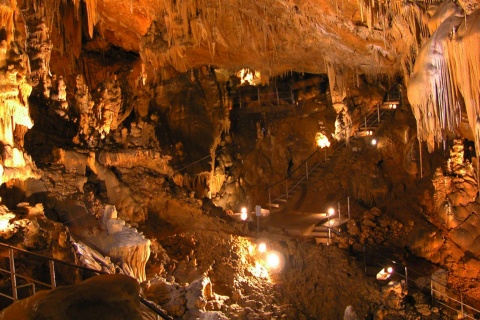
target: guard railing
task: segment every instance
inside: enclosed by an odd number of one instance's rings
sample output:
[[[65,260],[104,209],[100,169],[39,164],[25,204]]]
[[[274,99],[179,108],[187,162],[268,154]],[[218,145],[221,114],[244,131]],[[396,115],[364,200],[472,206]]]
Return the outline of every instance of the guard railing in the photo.
[[[392,275],[395,275],[404,280],[406,288],[415,288],[420,290],[425,293],[430,294],[431,300],[431,305],[439,305],[457,314],[459,319],[477,319],[480,314],[480,301],[474,299],[451,287],[447,284],[434,279],[431,275],[427,275],[408,265],[408,262],[403,258],[401,263],[396,258],[392,258],[395,254],[384,247],[366,245],[361,243],[356,239],[342,232],[337,228],[328,228],[332,233],[347,240],[350,246],[356,244],[362,246],[364,270],[367,274],[367,267],[378,267],[378,271],[392,267]],[[422,278],[429,280],[423,287],[411,279],[415,279]]]
[[[285,91],[279,92],[277,87],[274,91],[262,91],[257,87],[254,92],[242,92],[240,89],[237,93],[233,98],[232,104],[234,108],[244,108],[248,106],[253,103],[257,106],[268,105],[277,105],[288,104],[295,105],[295,99],[293,91]]]
[[[367,131],[381,121],[381,117],[391,109],[384,106],[386,102],[391,101],[391,96],[398,91],[399,81],[393,85],[380,101],[376,103],[373,107],[359,115],[347,126],[333,136],[334,140],[331,147],[322,149],[318,148],[303,161],[294,169],[287,173],[286,177],[277,182],[272,184],[267,187],[268,197],[268,206],[271,212],[273,206],[279,206],[276,202],[288,200],[294,190],[305,181],[308,181],[313,172],[337,152],[347,145],[352,129],[357,128],[361,128]],[[344,140],[338,141],[341,136],[348,137]]]
[[[8,269],[4,268],[0,268],[0,273],[9,275],[10,279],[11,295],[1,292],[0,295],[14,302],[22,298],[35,294],[38,288],[42,290],[49,289],[53,289],[58,286],[58,282],[57,276],[59,268],[72,268],[77,272],[81,271],[92,275],[107,274],[105,272],[81,266],[75,264],[50,257],[45,256],[19,248],[4,243],[0,243],[0,252],[8,253]],[[38,279],[44,274],[35,278],[19,272],[16,267],[16,260],[18,263],[21,259],[15,257],[15,253],[28,256],[29,265],[35,264],[36,260],[48,263],[48,280]],[[140,296],[141,303],[153,312],[156,319],[173,319],[151,302]],[[19,294],[19,288],[23,294],[21,298]],[[64,285],[73,283],[65,283],[65,279],[62,279]],[[21,290],[27,287],[27,291]],[[39,270],[33,270],[34,272]]]

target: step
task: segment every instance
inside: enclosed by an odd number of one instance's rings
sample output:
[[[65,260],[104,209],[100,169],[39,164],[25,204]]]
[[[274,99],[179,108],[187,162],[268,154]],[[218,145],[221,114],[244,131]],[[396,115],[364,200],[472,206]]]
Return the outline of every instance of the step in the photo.
[[[322,225],[318,225],[314,227],[313,230],[313,231],[320,232],[328,232],[328,228]]]
[[[261,208],[261,215],[264,216],[268,216],[270,214],[270,210],[269,209]]]
[[[384,101],[382,105],[381,104],[380,109],[389,110],[396,110],[396,109],[390,108],[390,104],[395,104],[397,109],[398,108],[399,108],[400,102],[398,99],[391,99],[393,100]]]
[[[323,238],[315,238],[316,243],[317,245],[320,244],[331,245],[333,243],[333,239]]]
[[[267,207],[278,208],[280,207],[280,204],[276,203],[267,203],[266,207],[267,205]]]
[[[328,238],[328,232],[317,231],[313,231],[311,232],[310,232],[309,236],[319,238]]]
[[[329,221],[326,222],[322,224],[322,226],[334,228],[338,227],[342,225],[350,220],[347,215],[347,217],[335,218],[330,218]]]
[[[363,126],[358,129],[358,131],[373,131],[379,127],[377,124],[372,124],[374,125],[370,125],[367,127]]]

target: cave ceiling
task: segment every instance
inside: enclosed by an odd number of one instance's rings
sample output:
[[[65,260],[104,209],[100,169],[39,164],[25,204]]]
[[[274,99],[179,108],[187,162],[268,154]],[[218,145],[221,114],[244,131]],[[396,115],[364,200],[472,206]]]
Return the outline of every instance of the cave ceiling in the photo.
[[[176,0],[161,1],[145,0],[116,1],[110,0],[47,0],[24,1],[14,5],[13,0],[9,4],[6,0],[4,6],[30,12],[35,11],[43,18],[51,33],[55,64],[51,63],[53,73],[75,74],[92,72],[86,67],[71,62],[80,61],[90,52],[104,52],[113,47],[137,56],[150,75],[156,75],[158,70],[168,66],[179,72],[184,72],[206,65],[234,72],[244,69],[259,71],[263,82],[268,82],[271,77],[293,72],[326,73],[342,76],[346,88],[354,85],[357,74],[403,76],[408,87],[408,97],[417,121],[419,140],[426,141],[430,151],[458,129],[464,110],[478,149],[480,149],[480,130],[476,129],[480,112],[479,77],[480,19],[479,0],[453,1],[414,1],[340,0],[295,1],[269,0],[188,1]],[[89,86],[96,86],[87,76]],[[71,65],[65,73],[65,64]]]
[[[414,46],[422,42],[421,35],[427,35],[424,18],[430,5],[425,2],[393,1],[388,2],[340,0],[294,1],[264,0],[260,1],[246,0],[211,1],[207,0],[193,1],[158,1],[146,0],[116,1],[112,0],[96,1],[67,1],[51,0],[55,4],[45,10],[62,22],[59,26],[52,22],[52,29],[62,26],[56,34],[72,39],[79,38],[74,35],[79,23],[71,20],[83,19],[85,32],[91,37],[99,37],[103,41],[96,41],[99,50],[105,43],[133,52],[138,52],[146,64],[158,68],[168,63],[181,72],[203,65],[210,65],[231,70],[246,68],[257,70],[266,76],[280,75],[290,71],[317,73],[326,72],[326,63],[345,66],[357,72],[393,74],[402,70],[402,62]],[[78,53],[78,45],[71,40],[64,49]],[[89,49],[95,49],[95,45],[90,45]],[[68,11],[75,10],[74,14]]]

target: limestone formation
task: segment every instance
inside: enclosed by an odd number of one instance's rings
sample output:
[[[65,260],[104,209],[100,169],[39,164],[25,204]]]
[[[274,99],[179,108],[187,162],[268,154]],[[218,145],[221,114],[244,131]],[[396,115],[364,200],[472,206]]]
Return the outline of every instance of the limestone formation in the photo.
[[[175,318],[224,319],[441,319],[446,309],[431,306],[421,287],[438,277],[467,296],[480,297],[479,274],[480,259],[479,182],[479,53],[480,15],[478,0],[443,1],[317,0],[295,1],[273,0],[186,1],[43,0],[13,1],[0,2],[0,237],[10,244],[107,273],[125,273],[137,279],[116,278],[123,288],[102,286],[72,287],[43,294],[13,308],[34,318],[103,317],[110,308],[111,318],[139,319],[137,282],[142,282],[144,294]],[[375,282],[352,258],[363,245],[371,250],[392,248],[404,265],[421,263],[427,275],[409,283],[420,290],[409,290],[403,281]],[[350,235],[329,246],[318,245],[310,238],[292,236],[306,224],[319,225],[326,207],[337,202],[344,218],[346,198],[350,221],[333,231]],[[72,283],[89,273],[57,267],[58,283]],[[257,204],[263,208],[257,221],[232,219],[244,205],[250,213]],[[44,266],[34,269],[19,256],[17,270],[46,277]],[[398,105],[388,104],[391,85],[401,83]],[[365,114],[377,119],[377,126],[358,134],[367,121]],[[266,265],[269,253],[278,253],[279,268]],[[267,242],[268,254],[256,250],[260,240]],[[12,282],[3,280],[0,291],[7,292]],[[432,298],[444,299],[448,289]],[[94,312],[86,314],[95,298]],[[5,255],[0,266],[9,265]]]
[[[75,286],[64,286],[51,291],[43,290],[28,298],[15,303],[0,313],[0,319],[19,319],[44,318],[55,320],[65,319],[92,318],[99,314],[101,315],[102,319],[110,319],[139,320],[143,319],[139,298],[139,285],[135,279],[124,275],[104,275],[91,278]]]
[[[28,59],[26,54],[22,50],[20,45],[16,43],[13,37],[13,25],[14,11],[2,5],[0,8],[2,15],[2,24],[8,24],[12,30],[7,30],[7,40],[13,42],[2,42],[3,54],[0,55],[0,65],[4,65],[0,70],[0,94],[1,106],[0,111],[2,120],[0,124],[0,142],[2,146],[0,168],[0,184],[15,179],[25,180],[31,177],[37,177],[36,167],[31,158],[24,150],[24,136],[28,129],[32,128],[33,122],[30,116],[28,98],[32,90],[32,87],[27,78],[28,74]]]
[[[408,87],[408,97],[413,109],[417,122],[418,137],[420,141],[425,141],[431,153],[436,145],[442,142],[460,126],[461,116],[460,100],[464,102],[469,124],[475,137],[475,142],[477,153],[480,148],[477,118],[479,102],[479,90],[476,82],[480,75],[480,69],[477,51],[480,35],[478,22],[480,15],[478,11],[472,14],[469,18],[465,20],[461,8],[449,1],[445,2],[437,7],[435,14],[431,19],[432,36],[419,53]],[[458,59],[459,55],[464,57]]]

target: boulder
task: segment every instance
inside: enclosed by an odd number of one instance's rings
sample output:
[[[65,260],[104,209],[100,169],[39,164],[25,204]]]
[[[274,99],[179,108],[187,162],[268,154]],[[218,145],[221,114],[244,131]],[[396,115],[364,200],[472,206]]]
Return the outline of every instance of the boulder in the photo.
[[[39,319],[62,320],[87,319],[118,320],[143,320],[140,305],[139,292],[140,287],[136,279],[130,277],[125,275],[115,274],[117,275],[102,275],[91,278],[79,284],[60,287],[50,291],[41,291],[30,297],[16,302],[5,309],[0,314],[0,320],[16,319],[18,320]]]

